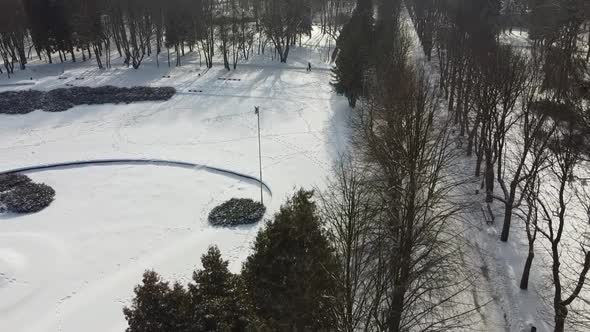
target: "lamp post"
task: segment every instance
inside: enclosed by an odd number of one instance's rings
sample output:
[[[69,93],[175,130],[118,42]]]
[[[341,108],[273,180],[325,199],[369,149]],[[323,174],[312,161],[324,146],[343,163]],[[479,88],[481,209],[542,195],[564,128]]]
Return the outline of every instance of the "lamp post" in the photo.
[[[262,173],[262,169],[261,148],[261,144],[260,123],[260,111],[259,106],[255,106],[255,114],[257,115],[258,125],[258,137],[259,157],[259,172],[260,178],[259,176],[260,184],[260,192],[261,198],[260,202],[264,205],[263,198],[263,190]]]

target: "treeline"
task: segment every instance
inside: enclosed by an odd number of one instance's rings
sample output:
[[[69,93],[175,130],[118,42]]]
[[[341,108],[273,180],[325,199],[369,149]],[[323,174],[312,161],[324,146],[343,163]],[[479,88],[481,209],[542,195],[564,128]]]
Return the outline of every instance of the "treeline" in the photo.
[[[462,298],[473,286],[473,276],[462,260],[460,229],[454,226],[459,208],[451,195],[457,183],[448,176],[452,157],[449,126],[437,119],[444,118],[437,96],[428,76],[413,64],[410,55],[411,41],[403,29],[401,1],[359,1],[351,19],[343,28],[338,41],[338,55],[333,84],[350,99],[363,102],[352,115],[353,144],[337,165],[326,189],[315,194],[299,190],[280,210],[257,236],[252,253],[243,266],[240,274],[231,274],[215,248],[202,258],[203,269],[195,272],[189,285],[171,285],[149,271],[142,284],[137,287],[132,305],[125,310],[130,332],[171,330],[180,331],[449,331],[472,325],[476,318],[470,314],[479,308]],[[361,78],[360,82],[348,79],[349,75]],[[358,59],[357,66],[351,66],[351,59]],[[347,43],[363,45],[356,49]]]
[[[527,289],[536,246],[547,248],[551,268],[544,272],[550,275],[554,286],[549,302],[554,310],[554,331],[565,331],[567,318],[574,314],[569,321],[575,331],[588,328],[590,320],[582,309],[587,301],[587,274],[590,267],[590,245],[587,240],[587,218],[578,213],[587,209],[589,197],[583,187],[590,136],[590,2],[582,0],[489,1],[485,0],[413,0],[406,3],[428,60],[436,58],[440,76],[440,92],[446,101],[449,115],[458,129],[459,143],[468,156],[475,154],[474,176],[481,177],[486,203],[498,202],[504,211],[500,241],[508,241],[514,218],[523,224],[528,242],[528,249],[519,287]],[[512,45],[502,32],[522,29],[528,35],[528,43]]]
[[[320,23],[323,32],[335,35],[353,7],[348,0],[103,0],[3,0],[0,4],[0,54],[6,71],[10,74],[14,72],[15,64],[24,69],[33,52],[40,59],[52,63],[56,56],[61,62],[94,59],[99,68],[110,68],[111,52],[117,52],[125,64],[137,69],[146,57],[157,56],[164,51],[168,51],[168,65],[170,65],[170,49],[176,53],[176,66],[181,65],[181,55],[197,50],[207,66],[211,67],[216,54],[221,55],[226,69],[235,68],[239,59],[248,59],[253,52],[264,53],[268,43],[280,62],[286,62],[291,48],[306,35],[310,35],[314,20]]]
[[[129,325],[126,332],[193,331],[342,331],[411,330],[436,331],[467,325],[469,309],[456,307],[453,301],[463,289],[457,286],[457,265],[447,256],[458,253],[449,236],[440,234],[446,227],[447,216],[427,218],[425,223],[421,219],[428,208],[422,208],[414,215],[401,220],[390,214],[400,212],[397,208],[380,206],[386,198],[375,196],[385,191],[383,187],[373,191],[371,178],[347,158],[339,166],[329,189],[318,194],[300,189],[288,200],[258,234],[251,253],[238,274],[232,273],[218,248],[213,245],[201,258],[202,268],[195,271],[189,284],[166,281],[156,271],[146,271],[140,284],[135,287],[132,303],[122,311]],[[419,202],[438,204],[439,196]],[[403,225],[399,233],[390,233]],[[410,250],[427,250],[419,253]],[[417,232],[410,236],[410,230]]]

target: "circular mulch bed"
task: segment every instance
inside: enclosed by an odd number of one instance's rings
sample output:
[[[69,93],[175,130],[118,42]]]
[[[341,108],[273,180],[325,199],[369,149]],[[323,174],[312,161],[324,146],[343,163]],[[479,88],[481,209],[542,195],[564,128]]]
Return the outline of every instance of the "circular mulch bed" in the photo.
[[[251,199],[242,199],[232,198],[232,199],[214,208],[209,214],[208,219],[211,224],[217,226],[232,226],[256,223],[262,219],[266,211],[266,207],[259,202],[256,202]]]
[[[0,212],[9,212],[22,214],[27,213],[33,213],[38,212],[49,206],[53,201],[55,196],[55,192],[50,186],[33,182],[27,176],[20,174],[4,174],[0,176]]]

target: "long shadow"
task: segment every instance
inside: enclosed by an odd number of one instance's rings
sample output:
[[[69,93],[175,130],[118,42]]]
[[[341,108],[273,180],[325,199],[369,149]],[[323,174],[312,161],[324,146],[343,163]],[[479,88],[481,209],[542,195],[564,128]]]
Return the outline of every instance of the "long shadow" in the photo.
[[[180,161],[153,159],[104,159],[100,160],[90,160],[48,164],[25,167],[2,171],[0,171],[0,174],[29,173],[42,172],[40,171],[67,169],[86,167],[97,166],[122,165],[152,165],[200,170],[204,170],[216,174],[227,176],[241,180],[245,180],[258,185],[262,184],[265,191],[272,197],[272,190],[265,182],[253,176],[231,170],[194,163]]]

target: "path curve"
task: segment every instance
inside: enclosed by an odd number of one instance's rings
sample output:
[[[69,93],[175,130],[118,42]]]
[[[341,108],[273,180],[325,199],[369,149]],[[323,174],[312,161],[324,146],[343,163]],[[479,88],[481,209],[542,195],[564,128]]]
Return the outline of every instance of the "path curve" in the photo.
[[[152,165],[192,169],[197,170],[204,170],[212,173],[221,174],[227,176],[231,176],[261,184],[266,192],[272,197],[272,190],[265,182],[253,176],[238,172],[226,169],[188,162],[181,161],[154,159],[100,159],[98,160],[87,160],[47,164],[32,166],[0,171],[0,175],[3,174],[28,173],[63,168],[77,168],[93,166],[110,165]]]

